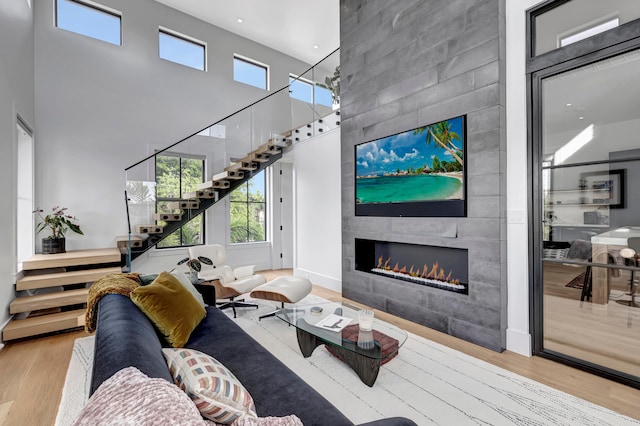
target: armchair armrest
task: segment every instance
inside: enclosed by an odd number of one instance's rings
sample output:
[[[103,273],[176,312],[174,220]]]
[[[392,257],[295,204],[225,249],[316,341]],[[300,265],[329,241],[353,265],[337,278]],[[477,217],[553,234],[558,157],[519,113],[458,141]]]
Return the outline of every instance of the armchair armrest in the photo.
[[[239,279],[253,275],[254,275],[255,269],[255,265],[247,265],[249,266],[244,266],[236,268],[233,270],[235,278]]]

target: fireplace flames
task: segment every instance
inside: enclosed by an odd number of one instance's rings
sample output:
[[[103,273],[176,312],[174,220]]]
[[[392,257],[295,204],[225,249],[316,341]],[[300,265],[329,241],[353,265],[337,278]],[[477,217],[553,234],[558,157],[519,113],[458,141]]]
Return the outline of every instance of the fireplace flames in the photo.
[[[460,284],[459,279],[452,279],[452,270],[446,273],[444,269],[440,267],[437,261],[433,264],[431,268],[425,263],[422,268],[411,265],[407,272],[407,265],[400,267],[398,262],[391,268],[391,258],[385,259],[381,255],[378,260],[377,267],[372,269],[372,272],[423,284],[426,284],[461,290],[465,289],[464,285]]]

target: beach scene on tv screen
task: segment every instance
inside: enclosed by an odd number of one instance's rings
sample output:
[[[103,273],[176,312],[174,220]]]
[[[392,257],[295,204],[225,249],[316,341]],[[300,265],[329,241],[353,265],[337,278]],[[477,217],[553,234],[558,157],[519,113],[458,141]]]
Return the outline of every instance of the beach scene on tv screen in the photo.
[[[430,125],[362,144],[356,146],[356,203],[364,204],[373,203],[394,203],[447,200],[462,200],[464,196],[464,134],[463,116]]]

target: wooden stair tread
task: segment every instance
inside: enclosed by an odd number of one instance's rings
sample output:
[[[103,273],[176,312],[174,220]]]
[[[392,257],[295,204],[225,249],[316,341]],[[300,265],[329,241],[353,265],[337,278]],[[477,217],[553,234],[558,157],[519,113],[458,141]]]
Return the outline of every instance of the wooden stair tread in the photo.
[[[118,248],[107,248],[105,249],[97,249],[69,251],[65,253],[51,254],[37,254],[24,261],[22,266],[23,270],[31,270],[60,267],[94,264],[120,262],[121,258]]]
[[[248,171],[252,171],[257,170],[258,166],[258,164],[254,162],[250,161],[241,161],[241,165],[240,170]]]
[[[20,291],[22,290],[52,287],[65,285],[92,282],[107,274],[114,273],[122,273],[121,267],[117,267],[101,268],[75,271],[51,273],[32,275],[27,275],[19,279],[16,284],[16,290]],[[120,251],[117,248],[118,255],[120,258]]]
[[[225,181],[207,181],[197,185],[197,189],[200,190],[213,189],[217,189],[219,188],[224,189],[229,188],[230,184],[228,181],[224,180]]]
[[[81,289],[68,290],[60,292],[51,293],[20,297],[13,300],[10,305],[10,314],[14,314],[52,308],[72,305],[86,303],[89,290],[88,288],[79,288]]]
[[[85,320],[85,308],[76,310],[68,311],[18,320],[13,320],[3,329],[3,340],[10,340],[42,334],[57,331],[84,326]]]
[[[142,239],[140,236],[136,235],[132,235],[129,237],[130,236],[117,236],[116,239],[117,242],[123,241],[128,242],[130,237],[130,240],[133,241],[142,241]]]
[[[242,165],[241,161],[237,163],[233,164],[224,168],[224,171],[236,171],[241,169]]]

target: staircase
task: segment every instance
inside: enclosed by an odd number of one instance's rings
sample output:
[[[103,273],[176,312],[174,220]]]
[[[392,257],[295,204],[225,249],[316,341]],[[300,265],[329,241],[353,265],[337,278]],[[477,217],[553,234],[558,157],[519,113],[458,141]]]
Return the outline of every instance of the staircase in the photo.
[[[2,332],[2,340],[6,341],[84,326],[86,305],[89,285],[106,274],[121,272],[120,253],[116,248],[74,251],[57,254],[37,254],[23,262],[23,276],[16,281],[16,291],[41,291],[45,289],[46,293],[20,296],[13,300],[9,307],[10,314],[22,314],[12,319]],[[18,319],[21,315],[27,318]]]
[[[153,223],[134,224],[134,231],[130,235],[116,237],[117,245],[123,257],[123,264],[128,263],[126,256],[130,253],[130,260],[134,260],[184,225],[189,221],[223,199],[235,189],[280,159],[285,151],[290,148],[296,143],[335,129],[340,126],[340,111],[336,111],[303,126],[275,136],[249,153],[238,162],[229,166],[198,186],[196,191],[182,194],[182,200],[167,204],[171,212],[157,212],[152,217]]]

